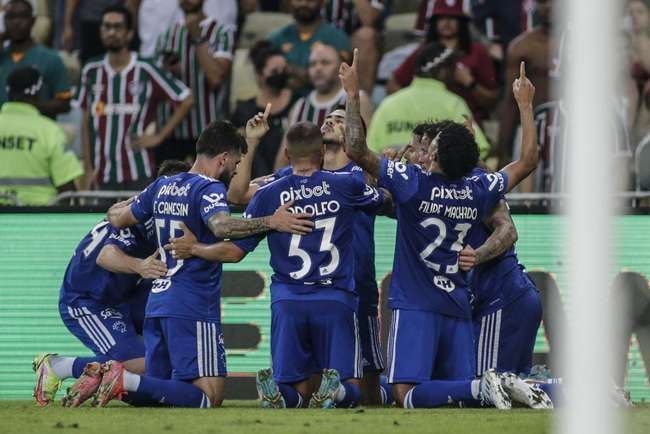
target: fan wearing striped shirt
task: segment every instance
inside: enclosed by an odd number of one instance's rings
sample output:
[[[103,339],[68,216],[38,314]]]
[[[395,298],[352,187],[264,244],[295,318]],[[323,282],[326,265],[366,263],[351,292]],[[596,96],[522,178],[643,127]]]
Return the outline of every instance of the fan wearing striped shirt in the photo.
[[[201,133],[211,121],[226,119],[227,87],[226,83],[233,60],[235,27],[208,16],[203,12],[204,0],[181,0],[179,4],[184,16],[173,24],[159,36],[156,47],[155,58],[160,66],[172,74],[190,88],[195,98],[194,104],[189,114],[178,126],[173,133],[156,151],[157,161],[169,159],[192,159],[195,155],[195,143]],[[164,121],[173,115],[173,104],[164,104],[159,113]]]

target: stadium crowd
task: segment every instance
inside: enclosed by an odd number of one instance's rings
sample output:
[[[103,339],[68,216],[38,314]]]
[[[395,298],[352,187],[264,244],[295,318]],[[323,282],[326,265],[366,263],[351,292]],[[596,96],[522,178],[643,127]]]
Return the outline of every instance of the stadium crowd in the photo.
[[[359,48],[362,112],[372,150],[378,152],[407,145],[412,129],[425,120],[472,118],[482,156],[492,170],[510,160],[522,136],[510,85],[523,59],[536,86],[535,115],[539,130],[540,170],[518,188],[522,192],[562,192],[564,187],[565,121],[561,101],[554,100],[553,86],[562,73],[562,38],[553,26],[553,0],[273,0],[187,0],[178,2],[159,0],[3,0],[0,24],[0,199],[4,204],[47,205],[61,192],[73,190],[139,190],[151,181],[158,165],[169,158],[191,161],[199,134],[210,121],[228,119],[243,131],[246,121],[270,102],[272,129],[262,140],[253,163],[253,177],[268,175],[286,164],[284,135],[291,124],[307,120],[321,126],[327,113],[345,103],[345,94],[338,79],[339,64],[350,61],[353,48]],[[649,189],[645,149],[650,139],[650,1],[629,0],[621,30],[621,42],[626,60],[621,66],[620,92],[612,103],[612,155],[627,176],[625,190]],[[436,52],[430,47],[438,42],[448,50],[448,66],[434,76],[416,72],[416,57]],[[107,22],[103,13],[106,7],[126,7],[129,19]],[[26,95],[22,86],[34,67],[41,75],[38,88]],[[53,131],[40,139],[41,124]],[[21,144],[23,136],[34,139],[27,148]],[[64,133],[46,118],[54,119]]]

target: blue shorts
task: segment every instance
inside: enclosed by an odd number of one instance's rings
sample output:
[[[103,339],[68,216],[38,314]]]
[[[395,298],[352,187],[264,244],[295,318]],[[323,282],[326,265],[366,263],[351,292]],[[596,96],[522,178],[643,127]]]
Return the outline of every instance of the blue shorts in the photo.
[[[362,370],[363,374],[372,373],[381,373],[384,369],[384,363],[381,349],[379,320],[377,315],[364,315],[358,311],[359,334],[361,347],[362,365]]]
[[[468,319],[447,316],[431,312],[400,309],[394,309],[388,343],[388,383],[417,384],[431,380],[466,380],[474,378],[474,355],[472,321]]]
[[[59,303],[59,310],[63,322],[70,332],[80,340],[83,344],[97,355],[105,355],[117,361],[124,361],[144,357],[145,349],[142,337],[138,335],[130,313],[130,306],[126,304],[115,306],[70,306],[64,303]]]
[[[144,327],[144,340],[146,349],[145,364],[146,375],[157,378],[189,381],[202,377],[221,377],[226,376],[226,356],[220,324],[216,322],[184,319],[168,317],[145,318]]]
[[[529,373],[532,366],[533,351],[538,329],[542,318],[542,305],[539,293],[535,287],[531,286],[528,290],[515,300],[504,307],[474,320],[474,330],[477,359],[476,374],[480,376],[485,371],[495,367],[499,372]]]
[[[272,366],[275,380],[284,383],[292,383],[304,380],[326,368],[338,370],[341,380],[361,377],[361,351],[359,339],[359,329],[355,311],[343,303],[332,301],[304,301],[283,300],[272,303],[271,342]]]

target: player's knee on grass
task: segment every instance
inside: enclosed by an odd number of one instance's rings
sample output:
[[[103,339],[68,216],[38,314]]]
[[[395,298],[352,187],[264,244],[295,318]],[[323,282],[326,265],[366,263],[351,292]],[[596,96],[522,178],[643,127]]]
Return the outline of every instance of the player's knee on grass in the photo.
[[[140,375],[145,375],[145,361],[144,357],[141,358],[131,359],[123,362],[125,369],[133,373]]]
[[[405,398],[407,394],[416,385],[412,384],[393,384],[393,393],[396,404],[399,407],[403,407]]]
[[[202,377],[193,381],[194,385],[203,391],[210,401],[212,407],[220,407],[222,404],[224,399],[225,377]]]

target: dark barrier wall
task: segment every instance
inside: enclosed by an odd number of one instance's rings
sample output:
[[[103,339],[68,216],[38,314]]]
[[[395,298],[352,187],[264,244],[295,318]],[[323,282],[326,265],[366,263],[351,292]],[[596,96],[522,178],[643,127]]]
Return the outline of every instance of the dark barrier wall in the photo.
[[[0,399],[29,399],[33,388],[32,357],[39,352],[54,352],[67,355],[85,355],[89,353],[75,338],[68,334],[59,317],[57,306],[59,286],[68,261],[79,240],[102,218],[102,214],[47,213],[31,214],[1,213],[0,218]],[[222,307],[225,343],[228,350],[228,368],[231,375],[228,387],[228,397],[255,397],[251,374],[270,364],[269,329],[270,325],[269,298],[270,273],[267,246],[263,243],[241,263],[225,265]],[[621,357],[620,378],[624,375],[625,351],[629,347],[626,384],[634,400],[649,399],[650,395],[645,369],[636,336],[645,336],[642,345],[650,345],[650,308],[642,300],[650,300],[647,278],[650,274],[650,216],[621,216],[617,222],[619,241],[617,250],[611,253],[618,256],[619,268],[612,273],[612,280],[621,279],[621,297],[633,308],[624,327],[632,340],[622,337],[619,351]],[[514,215],[519,234],[517,248],[520,259],[527,267],[544,295],[546,311],[535,349],[537,361],[549,363],[548,355],[562,329],[566,311],[570,313],[569,294],[565,279],[563,218],[552,215]],[[386,288],[392,266],[395,231],[395,221],[379,217],[376,224],[376,261],[378,281]],[[650,348],[645,348],[646,363],[650,363]],[[388,330],[389,324],[383,323],[383,329]],[[390,315],[382,315],[389,321]]]

